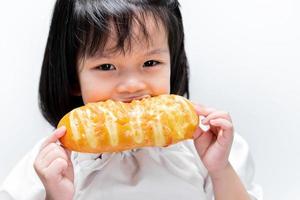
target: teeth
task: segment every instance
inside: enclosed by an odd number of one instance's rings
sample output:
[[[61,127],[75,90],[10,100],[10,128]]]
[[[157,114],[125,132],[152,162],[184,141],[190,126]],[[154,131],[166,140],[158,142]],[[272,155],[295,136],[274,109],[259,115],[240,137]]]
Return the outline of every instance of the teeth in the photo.
[[[134,100],[143,100],[141,99],[152,97],[150,95],[146,95],[144,96],[136,97],[132,97],[128,99],[122,100],[122,102],[129,103],[133,101]]]

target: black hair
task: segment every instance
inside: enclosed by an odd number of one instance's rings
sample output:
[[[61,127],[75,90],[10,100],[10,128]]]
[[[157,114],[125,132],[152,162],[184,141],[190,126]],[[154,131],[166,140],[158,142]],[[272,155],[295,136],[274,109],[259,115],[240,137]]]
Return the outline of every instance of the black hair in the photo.
[[[75,95],[73,91],[79,90],[79,83],[77,73],[77,63],[78,59],[87,55],[92,55],[103,49],[111,32],[111,23],[115,28],[118,40],[115,48],[118,50],[124,50],[126,41],[130,42],[132,35],[132,26],[134,19],[138,24],[140,29],[147,39],[148,35],[149,37],[145,23],[145,16],[150,14],[156,21],[163,24],[167,34],[170,53],[171,71],[171,89],[170,93],[185,96],[189,99],[189,68],[186,56],[184,44],[184,33],[180,6],[177,0],[57,0],[55,4],[50,28],[42,65],[39,87],[39,103],[40,109],[44,117],[52,126],[56,127],[60,119],[69,111],[84,104],[81,96]]]

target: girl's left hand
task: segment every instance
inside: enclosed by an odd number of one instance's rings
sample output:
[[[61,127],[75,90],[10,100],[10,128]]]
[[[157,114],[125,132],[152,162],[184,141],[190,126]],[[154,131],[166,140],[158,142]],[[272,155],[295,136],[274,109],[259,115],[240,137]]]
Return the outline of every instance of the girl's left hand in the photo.
[[[223,111],[219,111],[215,109],[197,105],[195,106],[196,111],[199,116],[204,116],[205,118],[202,122],[203,125],[209,125],[210,129],[204,132],[199,126],[194,134],[194,144],[197,151],[203,163],[211,175],[216,174],[224,169],[230,165],[228,160],[231,147],[233,140],[234,134],[234,130],[231,118],[228,112]]]

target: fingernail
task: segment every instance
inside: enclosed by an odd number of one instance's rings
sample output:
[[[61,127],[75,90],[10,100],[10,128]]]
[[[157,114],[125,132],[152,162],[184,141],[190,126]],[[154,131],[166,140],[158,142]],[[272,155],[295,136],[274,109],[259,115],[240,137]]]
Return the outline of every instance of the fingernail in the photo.
[[[199,126],[201,130],[206,132],[207,131],[211,128],[210,127],[207,123],[207,121],[205,117],[204,116],[200,116],[201,124],[200,122]]]
[[[204,118],[201,120],[202,124],[206,124],[207,122],[206,118]]]
[[[60,126],[62,127],[57,128],[55,132],[56,134],[60,135],[60,133],[62,133],[66,131],[66,127],[64,126]]]
[[[201,122],[206,118],[202,115],[199,115],[199,119],[201,120]]]
[[[201,124],[206,124],[207,123],[207,119],[203,116],[199,116],[199,118],[201,122]]]
[[[64,126],[62,126],[57,129],[61,131],[63,130],[66,130],[66,127]]]

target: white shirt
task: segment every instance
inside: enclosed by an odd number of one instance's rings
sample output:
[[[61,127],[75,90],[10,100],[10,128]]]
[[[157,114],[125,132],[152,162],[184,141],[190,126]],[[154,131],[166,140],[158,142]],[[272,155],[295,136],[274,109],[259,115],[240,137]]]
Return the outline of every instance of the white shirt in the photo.
[[[197,153],[192,140],[187,140],[170,146],[162,148],[158,147],[151,147],[143,148],[117,153],[104,153],[100,159],[98,154],[88,154],[73,152],[71,158],[74,166],[75,182],[75,200],[87,200],[91,199],[108,200],[141,200],[165,200],[170,199],[183,200],[211,200],[214,198],[212,184],[206,169],[202,163]],[[33,163],[43,141],[42,140],[17,164],[0,187],[0,199],[29,200],[36,200],[45,199],[45,190],[33,167]],[[253,183],[254,169],[253,161],[250,156],[247,143],[236,133],[229,159],[233,167],[239,175],[247,190],[253,200],[262,200],[262,191],[260,187]]]

